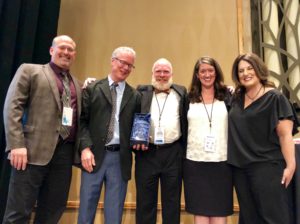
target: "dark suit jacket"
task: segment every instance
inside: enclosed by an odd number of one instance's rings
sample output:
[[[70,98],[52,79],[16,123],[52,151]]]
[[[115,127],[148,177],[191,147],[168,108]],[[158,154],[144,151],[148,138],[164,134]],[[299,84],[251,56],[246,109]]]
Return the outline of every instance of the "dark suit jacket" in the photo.
[[[6,151],[16,148],[26,147],[28,155],[28,163],[36,165],[46,165],[51,159],[55,150],[58,141],[61,124],[62,114],[62,106],[56,80],[55,75],[49,64],[42,65],[32,64],[22,64],[17,71],[9,87],[6,98],[3,112],[6,136]],[[77,102],[78,122],[81,109],[81,88],[76,79],[72,77],[75,86],[77,97]],[[22,125],[22,118],[26,110],[26,122]]]
[[[180,96],[179,108],[180,122],[180,126],[182,135],[180,139],[180,141],[182,145],[184,150],[182,155],[185,156],[186,149],[187,135],[187,111],[188,103],[187,96],[187,92],[186,87],[174,84],[170,87]],[[154,88],[152,85],[141,85],[137,87],[137,89],[141,95],[141,113],[149,113],[150,111]]]
[[[110,119],[112,108],[111,95],[109,87],[108,78],[107,78],[94,82],[85,89],[82,94],[82,111],[80,121],[80,133],[79,137],[80,145],[79,152],[86,148],[90,147],[95,157],[96,166],[93,168],[95,173],[101,166],[105,153],[104,147]],[[132,154],[130,144],[130,137],[134,114],[140,111],[140,96],[138,92],[126,83],[120,108],[119,119],[120,141],[120,150],[122,174],[123,179],[127,181],[131,178]]]

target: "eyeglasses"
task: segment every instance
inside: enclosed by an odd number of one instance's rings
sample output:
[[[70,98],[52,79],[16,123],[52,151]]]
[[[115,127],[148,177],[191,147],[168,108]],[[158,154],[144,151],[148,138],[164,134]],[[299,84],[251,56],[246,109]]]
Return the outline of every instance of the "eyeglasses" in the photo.
[[[116,57],[112,59],[116,59],[121,65],[126,66],[124,65],[128,66],[129,69],[135,69],[135,66],[134,65],[127,62],[123,60]]]

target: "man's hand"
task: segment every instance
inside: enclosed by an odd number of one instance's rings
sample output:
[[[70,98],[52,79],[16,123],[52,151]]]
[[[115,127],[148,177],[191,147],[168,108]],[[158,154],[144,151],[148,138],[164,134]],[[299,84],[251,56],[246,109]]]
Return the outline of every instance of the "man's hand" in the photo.
[[[227,88],[231,94],[233,94],[235,90],[236,89],[232,86],[227,86]]]
[[[132,149],[138,150],[142,150],[143,151],[148,150],[148,147],[146,145],[142,144],[136,144],[132,146],[134,148]]]
[[[87,78],[84,82],[83,87],[82,85],[82,89],[85,89],[87,86],[97,80],[95,79],[97,78]]]
[[[93,166],[97,165],[95,163],[94,155],[90,149],[89,147],[87,148],[86,148],[82,151],[81,156],[81,160],[83,168],[89,172],[90,174],[93,170]]]
[[[148,150],[148,145],[142,144],[134,144],[132,147],[133,149],[138,151],[139,150],[145,151]],[[149,136],[149,143],[152,139],[152,136]]]
[[[12,166],[18,170],[22,169],[23,171],[24,169],[25,171],[28,160],[27,162],[27,149],[25,148],[15,148],[17,149],[12,149],[10,153],[10,160],[11,166]]]

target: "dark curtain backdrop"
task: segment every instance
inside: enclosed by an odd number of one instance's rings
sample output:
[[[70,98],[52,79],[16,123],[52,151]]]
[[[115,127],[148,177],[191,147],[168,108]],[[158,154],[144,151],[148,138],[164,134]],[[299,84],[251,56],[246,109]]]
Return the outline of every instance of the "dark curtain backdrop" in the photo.
[[[7,155],[5,152],[5,137],[3,123],[3,106],[7,90],[17,68],[23,63],[39,63],[43,64],[48,62],[50,58],[49,53],[49,48],[54,37],[56,36],[60,5],[60,0],[0,0],[0,108],[1,112],[0,123],[0,204],[0,222],[2,222],[7,197],[9,177],[10,175],[10,165],[7,159]]]

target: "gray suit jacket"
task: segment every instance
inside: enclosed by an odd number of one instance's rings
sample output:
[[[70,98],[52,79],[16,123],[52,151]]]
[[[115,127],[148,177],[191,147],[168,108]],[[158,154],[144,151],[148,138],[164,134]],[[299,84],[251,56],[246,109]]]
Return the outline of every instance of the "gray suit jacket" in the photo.
[[[79,152],[88,147],[90,147],[95,157],[96,165],[94,168],[94,173],[101,167],[105,153],[104,147],[110,119],[111,115],[112,105],[111,95],[109,87],[108,78],[106,78],[95,82],[88,86],[82,93],[82,111],[80,121],[80,133],[79,137],[80,145]],[[131,179],[132,154],[130,144],[130,137],[134,114],[140,111],[140,96],[138,92],[126,83],[120,108],[119,119],[120,141],[120,152],[121,160],[122,176],[125,181]]]
[[[16,148],[27,147],[28,163],[36,165],[45,165],[51,160],[58,141],[61,124],[62,111],[62,107],[58,89],[54,73],[49,64],[42,65],[32,64],[22,64],[17,71],[9,87],[6,98],[3,112],[7,146],[6,151]],[[75,87],[77,95],[77,103],[78,123],[81,109],[81,89],[76,79],[72,77]],[[26,121],[23,119],[26,112]]]

